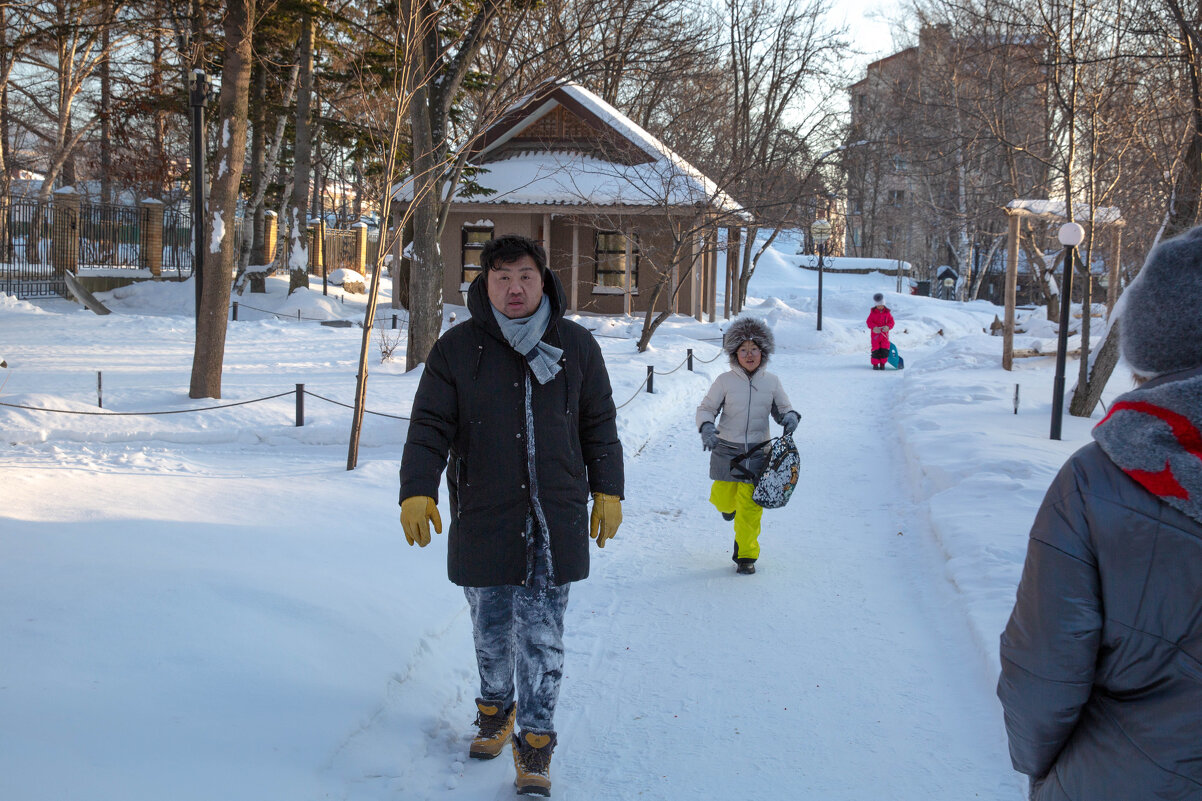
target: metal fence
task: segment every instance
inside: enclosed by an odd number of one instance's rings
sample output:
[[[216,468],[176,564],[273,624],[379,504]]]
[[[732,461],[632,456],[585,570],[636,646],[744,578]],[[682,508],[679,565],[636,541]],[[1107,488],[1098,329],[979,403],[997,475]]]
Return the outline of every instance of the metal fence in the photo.
[[[163,219],[163,253],[162,270],[163,274],[173,274],[179,277],[190,276],[193,268],[192,222],[190,213],[172,208],[165,208]]]
[[[73,215],[69,208],[26,198],[0,198],[0,288],[19,297],[38,297],[67,294],[61,272],[68,268],[84,273],[93,270],[143,270],[150,261],[144,251],[146,227],[156,216],[149,208],[85,202],[79,204],[78,216],[73,219],[63,218],[56,228],[56,215]],[[161,274],[181,278],[192,273],[192,241],[191,216],[188,212],[163,207]]]
[[[0,198],[0,285],[6,293],[24,297],[61,296],[67,294],[63,278],[55,272],[55,241],[53,237],[54,210],[52,205],[31,200]]]
[[[71,210],[72,205],[16,197],[0,200],[0,290],[21,297],[66,295],[62,271],[131,270],[145,269],[151,261],[144,249],[154,239],[146,229],[157,221],[158,209],[162,209],[162,245],[161,276],[186,279],[193,271],[193,231],[190,211],[172,207],[127,206],[86,202],[80,203],[77,218]],[[357,230],[326,229],[322,250],[326,271],[347,268],[367,274],[375,263],[380,244],[380,231],[367,231],[366,267],[358,261]],[[251,236],[251,220],[239,218],[234,228],[238,245]],[[277,259],[283,252],[283,232],[278,233]],[[56,226],[56,214],[61,218]]]
[[[140,268],[141,250],[142,210],[136,207],[122,206],[112,204],[86,203],[80,206],[78,231],[79,241],[79,269],[98,268],[115,268],[136,269]]]
[[[323,246],[323,256],[327,273],[340,269],[347,269],[357,271],[361,271],[357,256],[357,240],[355,231],[347,229],[326,229]]]

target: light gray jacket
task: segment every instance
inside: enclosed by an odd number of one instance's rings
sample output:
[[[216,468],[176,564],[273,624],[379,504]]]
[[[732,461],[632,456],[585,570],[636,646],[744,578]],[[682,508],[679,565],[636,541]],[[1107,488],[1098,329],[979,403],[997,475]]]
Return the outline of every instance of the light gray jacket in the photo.
[[[1073,454],[1052,484],[1035,519],[1013,613],[1001,638],[1001,676],[998,684],[1014,768],[1031,777],[1031,798],[1040,801],[1129,801],[1133,799],[1202,799],[1202,524],[1189,500],[1202,497],[1199,426],[1202,421],[1202,370],[1163,377],[1117,399],[1093,435],[1098,440]]]
[[[710,478],[714,480],[748,481],[731,475],[729,462],[731,458],[772,437],[769,431],[769,417],[781,424],[786,415],[794,411],[778,377],[761,367],[751,376],[739,365],[717,377],[696,411],[695,421],[698,429],[705,423],[715,423],[720,443],[711,453]]]

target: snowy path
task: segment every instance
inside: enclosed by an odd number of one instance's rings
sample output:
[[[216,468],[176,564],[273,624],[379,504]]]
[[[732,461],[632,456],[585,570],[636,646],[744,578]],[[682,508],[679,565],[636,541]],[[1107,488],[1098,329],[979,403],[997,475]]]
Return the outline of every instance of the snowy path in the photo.
[[[568,615],[566,676],[556,723],[561,738],[552,772],[559,799],[916,799],[1023,799],[1020,777],[1010,771],[998,705],[951,585],[943,577],[944,562],[906,497],[888,402],[902,375],[873,373],[859,357],[799,358],[785,354],[773,363],[803,415],[798,441],[805,465],[800,487],[786,510],[766,512],[758,574],[736,577],[730,559],[731,529],[708,504],[707,458],[693,429],[691,409],[628,463],[625,521],[616,541],[595,556],[592,577],[574,587]],[[512,765],[468,763],[445,797],[511,798]],[[849,453],[849,429],[855,442],[866,443],[863,453]],[[697,470],[681,475],[678,467],[691,462]]]
[[[628,465],[629,515],[621,539],[575,595],[569,671],[558,725],[563,734],[559,767],[560,785],[574,797],[891,799],[1020,799],[1024,795],[1008,765],[999,709],[929,537],[909,524],[912,511],[897,478],[903,474],[888,407],[893,387],[904,375],[874,373],[857,357],[791,359],[786,353],[772,363],[803,415],[798,441],[806,467],[797,493],[784,510],[766,512],[758,574],[737,577],[729,560],[731,529],[709,505],[705,461],[689,415]],[[671,476],[682,449],[696,454],[697,473]],[[850,438],[866,445],[862,454],[848,451],[851,426],[868,428]],[[691,743],[686,753],[664,754],[658,745]],[[915,763],[914,754],[929,754],[926,763]]]

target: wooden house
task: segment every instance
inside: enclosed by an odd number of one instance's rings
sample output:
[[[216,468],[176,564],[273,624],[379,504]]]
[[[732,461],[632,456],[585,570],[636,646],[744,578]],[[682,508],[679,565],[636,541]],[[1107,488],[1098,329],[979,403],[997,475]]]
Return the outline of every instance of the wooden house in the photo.
[[[570,311],[612,314],[644,312],[648,307],[714,319],[717,282],[732,279],[717,274],[717,251],[738,242],[738,229],[750,219],[744,209],[700,172],[604,100],[575,83],[549,83],[511,106],[481,137],[470,160],[476,184],[488,191],[474,194],[461,185],[457,190],[440,243],[445,267],[443,298],[457,301],[479,271],[479,251],[491,237],[513,232],[541,241],[548,252],[549,264],[564,284]],[[402,183],[393,195],[402,208],[411,196],[411,188]]]

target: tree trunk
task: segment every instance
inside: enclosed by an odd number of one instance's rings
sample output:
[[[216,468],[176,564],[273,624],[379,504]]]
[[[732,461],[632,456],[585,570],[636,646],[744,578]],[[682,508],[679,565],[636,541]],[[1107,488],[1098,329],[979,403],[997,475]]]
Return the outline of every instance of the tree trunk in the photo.
[[[10,191],[10,178],[6,155],[6,146],[9,134],[8,109],[8,79],[10,74],[12,57],[8,40],[8,29],[7,6],[0,2],[0,206],[8,203]],[[0,218],[0,261],[7,261],[9,257],[7,251],[7,208]]]
[[[216,256],[217,268],[203,286],[197,322],[196,340],[189,396],[221,398],[221,379],[232,276],[235,263],[235,217],[246,147],[247,111],[252,55],[251,50],[255,0],[228,0],[224,21],[225,49],[219,105],[219,135],[214,160],[216,164],[204,230],[212,232],[208,252]]]
[[[157,107],[153,113],[153,141],[156,170],[152,184],[148,189],[148,196],[161,201],[169,168],[169,158],[166,152],[167,116],[163,108]],[[157,97],[163,95],[162,88],[164,71],[163,54],[163,42],[157,29],[152,35],[152,92]]]
[[[1119,355],[1119,332],[1120,322],[1116,317],[1112,322],[1103,342],[1094,355],[1087,382],[1078,382],[1069,405],[1069,414],[1079,417],[1089,417],[1093,412],[1117,363]]]
[[[1180,31],[1182,55],[1189,77],[1191,111],[1190,116],[1190,132],[1181,167],[1174,179],[1173,198],[1164,228],[1164,238],[1172,237],[1193,227],[1198,220],[1202,195],[1202,66],[1199,62],[1199,52],[1196,29],[1186,17],[1181,3],[1173,1],[1168,4]]]
[[[403,226],[400,233],[398,256],[393,260],[392,271],[393,289],[391,301],[391,307],[395,309],[400,308],[411,309],[410,290],[410,281],[412,270],[411,259],[404,254],[411,251],[414,233],[412,215],[406,211],[403,218]],[[386,224],[382,220],[381,248],[384,244],[383,231]]]
[[[438,175],[442,168],[436,155],[427,86],[423,85],[414,88],[410,109],[410,122],[413,153],[414,193],[412,211],[414,239],[410,249],[412,253],[409,286],[410,311],[406,367],[409,371],[424,361],[441,333],[443,265],[439,242]]]
[[[1092,320],[1091,311],[1091,275],[1088,267],[1092,254],[1092,232],[1091,230],[1090,247],[1086,248],[1085,268],[1075,278],[1081,283],[1082,291],[1082,319],[1080,329],[1081,341],[1079,371],[1077,388],[1088,384],[1089,378],[1091,324]],[[1071,402],[1069,412],[1073,414]],[[1074,390],[1074,400],[1078,393]]]
[[[307,217],[311,164],[310,106],[312,97],[314,24],[311,15],[305,14],[302,24],[299,83],[295,129],[294,171],[292,198],[286,215],[286,262],[290,271],[290,293],[296,289],[309,286],[308,271]]]
[[[99,66],[100,88],[100,106],[99,110],[100,124],[100,198],[102,203],[113,203],[112,180],[112,150],[111,146],[112,128],[111,124],[112,96],[112,80],[111,59],[107,56],[111,51],[111,26],[105,24],[102,34],[102,46],[105,56]],[[111,17],[111,12],[104,16]]]
[[[256,60],[254,66],[255,100],[248,110],[252,134],[250,167],[251,171],[251,191],[254,202],[251,208],[253,219],[252,245],[249,252],[249,261],[261,266],[266,262],[264,235],[265,220],[264,185],[267,180],[265,162],[265,151],[266,133],[264,129],[266,117],[267,70],[261,61]]]

